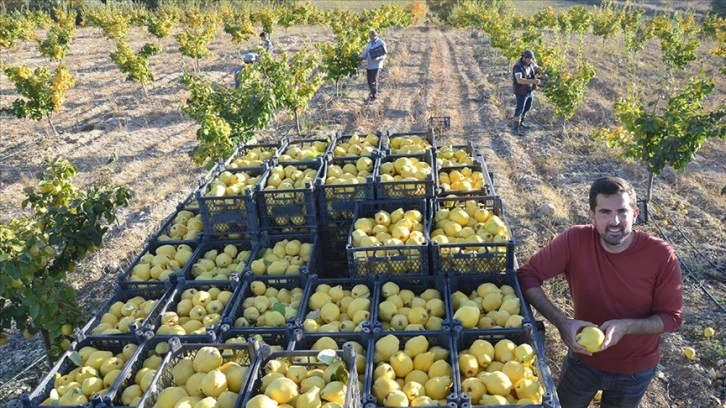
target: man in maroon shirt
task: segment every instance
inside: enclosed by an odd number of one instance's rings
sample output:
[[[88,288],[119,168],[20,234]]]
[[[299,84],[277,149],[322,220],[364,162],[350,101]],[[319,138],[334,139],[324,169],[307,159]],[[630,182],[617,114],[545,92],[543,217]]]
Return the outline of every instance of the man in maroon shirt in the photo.
[[[660,334],[677,330],[682,322],[682,280],[679,262],[672,247],[664,241],[631,229],[639,213],[634,190],[625,180],[615,177],[604,177],[594,181],[590,189],[589,200],[591,225],[572,226],[535,254],[516,272],[525,297],[536,310],[556,327],[569,352],[563,364],[557,390],[562,408],[587,407],[598,390],[603,390],[601,407],[637,407],[653,376],[658,363]],[[574,316],[570,317],[552,303],[541,288],[543,281],[562,274],[567,280],[574,308]],[[606,335],[599,352],[591,353],[575,341],[577,333],[587,326],[598,326]]]

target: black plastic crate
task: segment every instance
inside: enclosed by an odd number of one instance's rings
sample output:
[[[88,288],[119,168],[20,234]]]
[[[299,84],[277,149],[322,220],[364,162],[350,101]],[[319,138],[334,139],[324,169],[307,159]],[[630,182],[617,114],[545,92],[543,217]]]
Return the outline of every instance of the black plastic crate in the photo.
[[[283,139],[281,150],[277,160],[281,162],[299,163],[315,161],[326,156],[329,153],[332,146],[332,137],[293,138],[288,136]],[[314,150],[313,155],[306,156],[299,156],[294,154],[294,149],[300,149],[305,150],[309,149]],[[322,146],[324,144],[324,149]]]
[[[255,193],[257,201],[260,229],[270,234],[279,233],[289,233],[310,232],[318,226],[318,219],[315,186],[323,167],[322,158],[314,161],[297,163],[283,162],[269,169],[269,173],[264,182],[258,185]],[[274,176],[275,168],[280,167],[284,168],[288,166],[293,166],[301,170],[312,169],[317,172],[315,178],[306,183],[301,188],[268,189],[268,181]]]
[[[170,342],[170,350],[164,357],[160,367],[157,371],[152,384],[146,391],[139,402],[138,407],[148,408],[152,408],[156,402],[161,392],[166,388],[171,386],[175,386],[174,379],[172,372],[174,366],[180,361],[185,358],[189,358],[193,359],[203,347],[213,347],[218,349],[222,356],[222,364],[229,362],[234,362],[243,367],[248,367],[240,388],[240,393],[248,387],[248,383],[255,368],[258,362],[257,350],[259,349],[255,342],[244,344],[216,344],[194,343],[183,343],[177,338],[173,338]],[[240,402],[238,396],[237,405]]]
[[[290,275],[263,277],[252,275],[246,275],[241,290],[235,294],[235,302],[226,312],[221,322],[228,325],[232,328],[287,328],[293,330],[303,307],[303,301],[308,288],[307,276],[300,275],[294,276]],[[270,305],[269,298],[266,305],[254,306],[254,299],[258,296],[268,296],[263,291],[261,295],[255,295],[257,287],[255,282],[263,282],[265,288],[273,288],[279,291],[283,289],[291,292],[298,287],[301,291],[301,295],[290,294],[290,300],[284,302],[276,295],[278,302]],[[278,312],[284,316],[284,323],[280,325],[259,324],[257,320],[267,312],[273,310]],[[295,299],[299,299],[297,309],[292,316],[285,316],[287,307],[295,308]],[[255,308],[257,312],[245,315],[245,310],[248,306]],[[238,323],[239,318],[244,318],[246,323]],[[246,302],[252,302],[252,305],[246,305]]]
[[[545,354],[544,331],[535,329],[530,325],[526,325],[520,331],[499,334],[488,331],[466,330],[455,329],[453,340],[454,348],[457,359],[460,352],[466,350],[477,340],[484,340],[495,346],[499,341],[506,340],[512,341],[515,345],[529,344],[535,352],[535,361],[531,367],[536,375],[543,391],[541,404],[527,405],[531,407],[554,408],[560,408],[559,401],[556,392],[555,384],[548,366]],[[472,401],[469,394],[460,390],[459,407],[484,408],[478,401]],[[460,386],[464,380],[461,372],[457,370],[455,374],[457,378],[457,382]]]
[[[477,160],[472,165],[465,165],[441,167],[437,169],[437,195],[442,196],[451,194],[469,196],[491,196],[495,195],[491,178],[485,163],[481,160]],[[469,188],[465,188],[461,185],[457,186],[453,181],[447,182],[448,188],[443,185],[447,178],[450,179],[453,172],[457,172],[462,173],[468,171],[473,174],[477,172],[481,174],[481,185],[479,189],[472,186]]]
[[[325,249],[325,256],[321,256],[318,274],[321,278],[342,278],[350,276],[346,247],[347,247],[352,220],[348,221],[326,223],[320,230],[318,242],[321,247]]]
[[[344,135],[337,135],[330,150],[330,155],[334,158],[354,157],[371,156],[381,151],[384,142],[384,138],[378,131],[376,134],[360,135],[356,134]],[[352,145],[370,147],[370,151],[366,151],[365,149],[352,148],[354,151],[350,152]],[[377,143],[370,143],[369,136],[373,136],[377,138]],[[351,140],[353,143],[351,146]],[[348,148],[346,149],[346,144]]]
[[[168,262],[174,258],[170,255],[166,261],[160,257],[158,261],[153,261],[154,257],[166,253],[170,253],[172,247],[175,253],[180,252],[180,247],[183,245],[185,250],[191,250],[192,255],[198,246],[198,242],[191,242],[183,244],[168,244],[164,241],[148,242],[145,248],[122,274],[117,277],[118,283],[122,289],[137,288],[141,288],[166,285],[166,281],[171,281],[172,284],[176,284],[177,278],[184,276],[186,269],[190,267],[189,259],[179,257],[187,263],[183,265],[171,264]],[[156,275],[151,262],[155,262],[161,266],[161,275]],[[149,264],[148,272],[138,272],[148,269],[143,264]],[[162,254],[157,253],[160,247],[164,247]],[[140,268],[135,273],[134,268]],[[145,276],[148,280],[142,280]]]
[[[193,280],[203,282],[211,282],[226,281],[234,279],[234,276],[239,276],[243,275],[245,270],[248,266],[253,252],[256,241],[245,239],[227,239],[223,240],[215,240],[205,242],[199,245],[190,262],[190,266],[186,270],[183,278],[189,281]],[[229,258],[219,256],[225,252]],[[212,259],[212,254],[216,251],[217,255]]]
[[[195,192],[201,211],[205,235],[216,238],[251,238],[259,232],[259,226],[255,194],[257,186],[264,182],[267,176],[267,166],[248,168],[241,168],[225,170],[222,166],[215,174],[214,178],[209,180]],[[236,176],[242,172],[252,178],[257,178],[255,182],[240,191],[221,191],[223,187],[219,187],[219,191],[213,192],[214,184],[222,174],[229,174]]]
[[[240,168],[263,166],[265,163],[270,164],[277,159],[283,146],[281,142],[275,143],[268,143],[241,145],[237,148],[223,164],[224,168],[230,170]]]
[[[376,200],[357,202],[355,220],[349,231],[349,239],[346,247],[350,272],[351,276],[367,276],[383,274],[388,275],[430,275],[428,250],[429,246],[428,231],[430,227],[430,212],[427,200]],[[354,247],[352,235],[355,228],[355,221],[362,217],[373,218],[376,212],[383,210],[391,212],[399,208],[406,210],[417,210],[422,216],[424,243],[419,245]]]
[[[301,306],[301,311],[296,325],[301,328],[305,334],[311,333],[322,333],[330,335],[360,331],[364,328],[372,324],[373,313],[373,305],[375,286],[374,281],[369,278],[358,278],[332,279],[320,278],[316,275],[311,275],[309,281],[309,290],[306,294]],[[320,308],[312,310],[310,303],[312,296],[316,293],[321,285],[327,285],[331,288],[336,288],[336,292],[333,296],[340,296],[339,300],[330,296],[328,290],[328,296],[322,295],[315,301],[320,301],[320,298],[327,299],[326,303],[336,304],[341,315],[345,313],[353,324],[349,323],[342,328],[339,327],[337,331],[308,331],[305,325],[305,320],[311,318],[316,321],[318,325],[322,326],[328,322],[319,317]],[[368,308],[359,309],[366,312],[357,317],[348,315],[345,311],[340,310],[341,304],[340,298],[350,296],[355,299],[362,298],[368,300]],[[355,296],[350,292],[359,285],[367,287],[368,291],[366,295],[361,295]]]
[[[168,280],[165,285],[159,285],[141,288],[136,288],[122,289],[117,287],[114,296],[98,309],[98,310],[81,329],[76,330],[76,338],[80,339],[86,337],[104,336],[103,334],[93,332],[103,323],[113,321],[113,317],[104,315],[109,314],[116,317],[116,324],[113,326],[123,333],[104,335],[106,336],[135,335],[137,330],[141,330],[146,322],[155,320],[163,308],[167,298],[174,290],[174,286]],[[144,311],[145,316],[137,318],[132,317],[133,321],[128,324],[123,323],[119,324],[121,319],[110,311],[118,301],[125,304],[131,299],[141,297],[148,301],[155,300],[155,304],[148,311]]]
[[[301,365],[313,369],[318,368],[325,369],[328,365],[318,360],[319,352],[314,350],[288,350],[286,351],[267,353],[267,355],[261,354],[261,358],[259,363],[251,373],[246,392],[244,394],[244,399],[240,407],[245,407],[250,400],[260,393],[260,389],[264,372],[264,368],[270,360],[279,359],[289,361],[290,364]],[[334,350],[335,357],[339,358],[343,363],[348,372],[347,391],[343,406],[347,408],[360,408],[364,405],[361,399],[361,391],[359,387],[359,381],[356,369],[355,352],[352,346],[348,344],[344,346],[342,350]]]
[[[333,222],[352,221],[354,215],[356,202],[362,200],[373,200],[375,196],[374,179],[374,171],[379,159],[376,154],[369,158],[372,162],[373,166],[369,175],[365,177],[365,183],[351,182],[327,184],[326,181],[330,174],[330,166],[334,165],[342,167],[349,164],[355,165],[360,158],[336,158],[326,161],[321,172],[321,175],[316,184],[316,192],[318,199],[319,222],[322,229],[325,225]]]
[[[439,314],[439,312],[431,313],[432,311],[425,307],[429,317],[423,325],[425,330],[442,330],[447,331],[451,329],[447,326],[450,320],[450,315],[446,293],[447,289],[446,283],[442,276],[387,276],[383,275],[376,278],[375,291],[375,297],[373,309],[373,327],[386,331],[405,331],[403,327],[389,326],[384,323],[387,316],[381,316],[381,303],[388,300],[384,291],[384,285],[391,283],[395,284],[399,289],[399,293],[404,290],[412,292],[414,297],[420,297],[426,290],[433,289],[438,291],[442,303],[443,311],[442,316],[438,316],[441,320],[441,327],[426,327],[431,315]],[[399,297],[403,307],[411,307],[410,300]],[[406,322],[408,322],[408,317],[406,314]],[[387,314],[390,310],[383,313]]]
[[[105,395],[95,395],[92,399],[91,404],[98,408],[125,407],[129,406],[128,401],[123,400],[124,391],[129,387],[137,387],[141,390],[140,385],[143,381],[143,377],[147,376],[150,371],[152,379],[155,373],[153,366],[161,367],[161,363],[168,352],[170,347],[168,338],[154,337],[153,332],[144,332],[144,342],[139,344],[133,362],[125,366],[123,370],[109,390]],[[198,343],[198,338],[188,337],[182,338],[175,338],[182,343]]]
[[[293,337],[292,332],[295,330],[291,327],[279,328],[237,328],[233,327],[228,324],[224,324],[220,327],[218,339],[218,343],[230,343],[249,342],[249,339],[254,337],[259,345],[269,345],[274,352],[275,348],[281,350],[288,349]]]
[[[247,266],[245,269],[245,274],[261,276],[286,276],[307,275],[316,272],[319,268],[322,248],[319,246],[317,230],[312,233],[284,234],[278,235],[270,235],[263,233],[253,249]],[[310,244],[310,251],[308,261],[299,266],[299,270],[297,274],[270,274],[268,269],[269,265],[265,265],[265,269],[260,269],[262,264],[255,264],[255,261],[260,260],[268,250],[272,251],[275,245],[286,240],[289,241],[296,240],[300,241],[302,245]],[[291,255],[293,260],[295,255]]]
[[[392,335],[399,340],[399,350],[404,350],[406,342],[415,337],[422,336],[429,342],[428,352],[432,347],[437,346],[450,351],[447,362],[451,368],[452,387],[449,393],[442,398],[451,403],[458,403],[459,400],[460,390],[455,373],[458,372],[458,363],[454,347],[452,335],[451,331],[423,331],[401,332],[389,332],[376,329],[373,332],[369,345],[367,371],[364,396],[367,406],[378,407],[383,407],[382,401],[378,401],[373,393],[373,385],[375,381],[373,374],[380,361],[375,360],[381,356],[375,353],[375,344],[382,338],[389,335]],[[384,361],[389,363],[390,359]]]
[[[199,335],[206,336],[208,331],[216,332],[222,323],[222,318],[235,302],[235,294],[242,289],[240,280],[236,277],[230,281],[206,282],[189,281],[181,279],[174,290],[169,295],[163,307],[155,319],[148,320],[144,327],[144,331],[153,331],[155,337],[164,337]],[[200,322],[186,328],[184,324],[174,324],[185,330],[169,332],[167,328],[162,330],[162,319],[166,312],[175,312],[179,318],[188,317],[192,320]],[[189,296],[202,291],[208,292],[214,288],[217,296],[207,298],[206,305],[195,305],[191,302],[185,302],[180,311],[179,305]],[[215,312],[213,307],[208,307],[211,302],[220,301],[214,306],[219,306],[219,311]],[[201,315],[201,309],[193,310],[198,306],[203,306],[205,315]],[[204,316],[213,316],[218,315],[216,322],[211,317],[208,321]],[[226,293],[225,299],[219,299],[219,293]],[[197,330],[201,330],[201,333],[192,333]],[[202,316],[202,321],[199,320],[198,316]]]
[[[453,319],[456,309],[453,293],[457,292],[461,292],[469,298],[471,294],[476,292],[480,285],[487,284],[487,286],[495,285],[499,290],[504,284],[508,286],[513,294],[518,300],[519,310],[519,314],[522,318],[520,327],[529,324],[533,324],[533,315],[531,310],[523,295],[518,280],[514,274],[498,275],[490,275],[449,275],[446,280],[446,291],[448,311],[449,316],[451,316],[453,321],[447,322],[449,326],[454,327],[461,323],[457,319]],[[513,331],[519,330],[519,327],[506,328],[502,327],[494,328],[483,328],[479,327],[470,329],[462,328],[463,331],[474,330],[485,330],[500,331],[510,329]],[[488,311],[480,309],[480,318],[484,317]],[[500,310],[502,306],[501,304],[495,309]]]
[[[426,150],[435,150],[437,146],[432,128],[427,131],[419,132],[404,132],[398,133],[389,131],[384,142],[383,150],[389,155],[409,154],[411,152],[401,148],[398,142],[393,140],[398,138],[401,140],[419,139],[428,143]]]
[[[488,211],[499,217],[505,225],[508,233],[508,240],[500,242],[488,242],[446,243],[438,243],[435,237],[431,238],[431,255],[434,274],[495,274],[514,273],[514,251],[515,241],[507,224],[500,197],[494,196],[448,196],[437,198],[434,202],[434,208],[433,219],[429,235],[436,226],[437,212],[442,209],[452,209],[456,207],[465,207],[467,201],[475,202]]]
[[[424,153],[418,154],[396,155],[389,155],[381,157],[374,176],[375,190],[375,196],[377,200],[390,199],[428,199],[433,198],[436,194],[436,180],[437,174],[433,159],[432,151],[429,150]],[[428,164],[431,170],[429,175],[423,180],[415,180],[384,181],[382,174],[387,174],[384,167],[387,163],[391,163],[395,166],[395,161],[406,158],[413,158]],[[398,175],[398,170],[393,171]]]
[[[137,346],[135,350],[128,352],[128,357],[124,362],[122,368],[120,368],[122,372],[137,359],[138,352],[140,351],[143,340],[138,338],[127,336],[108,336],[102,337],[86,338],[77,342],[75,347],[65,352],[53,366],[47,375],[43,378],[35,389],[28,394],[21,395],[20,400],[20,404],[24,407],[37,408],[43,406],[58,406],[60,405],[47,404],[41,405],[41,403],[50,397],[50,393],[55,387],[56,376],[64,376],[79,367],[76,362],[82,361],[79,351],[86,347],[94,347],[99,351],[110,352],[112,355],[104,359],[104,362],[109,361],[109,359],[123,353],[124,347],[129,344],[133,344]],[[89,403],[95,399],[93,395],[86,398]],[[85,403],[75,406],[92,406]],[[111,386],[106,388],[110,392],[113,387],[113,383]]]

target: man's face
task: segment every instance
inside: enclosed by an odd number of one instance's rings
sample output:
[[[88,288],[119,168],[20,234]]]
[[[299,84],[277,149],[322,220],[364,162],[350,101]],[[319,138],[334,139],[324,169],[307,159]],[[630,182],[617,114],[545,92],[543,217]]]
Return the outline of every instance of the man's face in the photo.
[[[371,33],[370,32],[369,37],[370,41],[373,42],[376,40],[376,35]]]
[[[522,58],[525,65],[530,65],[532,61],[532,58],[530,57],[524,57]]]
[[[621,252],[628,248],[632,240],[632,226],[639,213],[639,209],[631,207],[629,194],[623,193],[621,194],[604,195],[600,194],[596,196],[596,206],[594,211],[590,209],[589,213],[591,220],[601,238],[601,242],[606,251],[616,253]]]

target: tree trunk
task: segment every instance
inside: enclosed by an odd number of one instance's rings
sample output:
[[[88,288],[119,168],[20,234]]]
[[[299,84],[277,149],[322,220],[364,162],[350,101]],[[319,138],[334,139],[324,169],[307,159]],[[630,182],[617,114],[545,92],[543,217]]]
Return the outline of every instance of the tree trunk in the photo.
[[[58,136],[59,134],[52,120],[50,114],[47,118],[49,124],[54,134],[54,135]]]
[[[652,195],[653,184],[654,176],[653,172],[649,172],[648,182],[647,197],[646,195],[647,201],[651,201]]]
[[[300,123],[299,116],[297,111],[295,111],[294,114],[295,121],[297,133],[299,137],[301,134],[301,128]]]
[[[46,329],[41,329],[41,331],[40,331],[44,347],[45,347],[46,352],[50,350],[51,346],[51,343],[49,333]]]

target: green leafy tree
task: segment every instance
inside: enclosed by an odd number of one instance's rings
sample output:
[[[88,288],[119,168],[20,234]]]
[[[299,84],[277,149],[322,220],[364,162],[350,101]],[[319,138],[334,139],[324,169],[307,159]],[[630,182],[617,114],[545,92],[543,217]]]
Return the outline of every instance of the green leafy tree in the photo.
[[[654,102],[646,102],[643,93],[633,89],[627,97],[620,100],[614,105],[614,112],[620,124],[612,129],[601,130],[597,135],[606,141],[609,147],[622,149],[622,156],[627,159],[639,161],[646,165],[649,173],[648,200],[652,195],[653,176],[661,173],[665,167],[669,166],[678,171],[684,171],[692,160],[695,154],[709,138],[726,138],[726,126],[722,120],[726,115],[726,107],[721,106],[714,110],[708,111],[703,104],[706,97],[716,91],[713,79],[692,78],[684,84],[683,89],[675,89],[657,97]],[[659,100],[667,100],[665,106],[658,106]]]
[[[147,90],[145,84],[154,81],[154,76],[149,67],[149,60],[151,56],[157,54],[159,50],[158,45],[151,43],[146,43],[139,52],[134,53],[128,44],[125,40],[120,40],[116,42],[117,51],[110,54],[111,58],[117,65],[122,72],[127,74],[127,80],[140,84],[146,97],[148,97]]]
[[[32,14],[29,15],[16,12],[14,13],[0,13],[0,48],[14,49],[18,41],[25,41],[35,39],[37,35],[35,31],[37,24]]]
[[[148,31],[157,38],[157,45],[159,45],[161,40],[171,35],[173,28],[179,23],[179,14],[176,9],[169,7],[159,7],[159,8],[147,14],[145,20],[146,26]]]
[[[656,27],[656,32],[660,40],[662,59],[664,63],[668,68],[682,70],[688,63],[697,59],[700,42],[698,38],[700,34],[699,24],[696,22],[693,14],[687,14],[683,16],[679,13],[674,13],[672,17],[664,23]]]
[[[194,25],[186,27],[183,32],[176,35],[176,38],[179,44],[181,53],[186,56],[194,59],[195,65],[195,71],[199,73],[199,60],[205,58],[212,56],[213,54],[208,48],[215,37],[217,28],[216,21],[211,18],[207,18],[202,26],[196,27]]]
[[[131,25],[131,19],[134,15],[111,7],[97,7],[93,8],[87,7],[84,12],[88,18],[90,25],[101,28],[103,35],[108,39],[114,41],[125,38],[127,35]]]
[[[260,66],[262,71],[269,79],[280,107],[289,110],[294,115],[298,135],[301,130],[299,116],[308,105],[310,101],[322,83],[322,77],[314,72],[317,66],[317,56],[305,49],[303,49],[291,56],[284,52],[277,58],[272,58],[264,53],[260,59]]]
[[[53,61],[60,61],[65,58],[72,42],[75,32],[75,16],[56,8],[55,12],[56,18],[56,23],[52,24],[45,39],[38,42],[40,53]]]
[[[116,220],[115,212],[118,207],[128,205],[131,195],[127,188],[100,184],[82,190],[73,185],[72,181],[77,172],[76,167],[65,159],[57,159],[50,162],[48,168],[41,174],[38,186],[25,189],[26,198],[22,205],[30,211],[30,215],[12,220],[7,223],[0,223],[0,279],[0,329],[6,331],[14,325],[29,335],[41,332],[47,349],[51,356],[57,356],[67,344],[68,328],[80,324],[81,313],[76,291],[68,282],[67,275],[75,270],[76,264],[101,245],[109,224]]]
[[[228,34],[232,37],[232,42],[236,45],[240,45],[243,41],[247,41],[251,37],[256,34],[256,32],[248,15],[237,10],[228,9],[224,9],[225,12],[221,16],[224,28],[224,32]]]
[[[591,21],[593,34],[602,39],[602,46],[605,47],[605,42],[616,34],[620,29],[622,15],[613,5],[611,1],[604,1],[592,14],[592,19]]]
[[[274,90],[269,81],[256,65],[248,65],[237,75],[241,87],[234,89],[214,85],[203,79],[187,72],[183,74],[182,82],[191,94],[182,110],[201,125],[197,135],[200,144],[193,149],[191,156],[194,164],[212,167],[218,159],[228,157],[237,145],[248,142],[253,136],[255,130],[266,128],[269,123],[274,120],[277,106]],[[223,125],[221,121],[225,122],[227,126]]]
[[[75,79],[65,66],[61,65],[52,72],[44,67],[39,67],[32,71],[26,66],[12,67],[7,65],[3,71],[15,85],[18,92],[23,98],[14,100],[11,107],[2,107],[3,111],[9,112],[19,118],[28,118],[38,121],[45,117],[55,134],[59,134],[52,120],[52,114],[59,111],[65,99],[66,92],[75,85]]]

